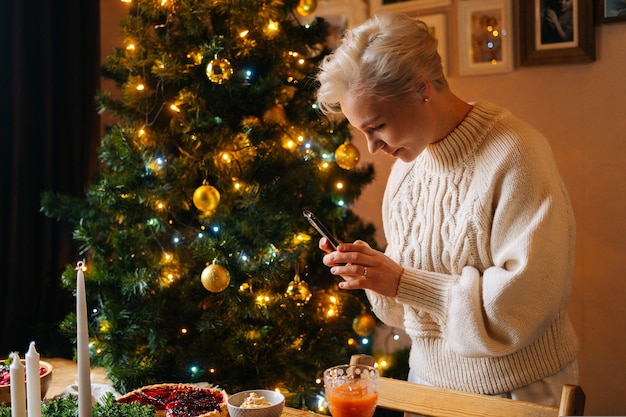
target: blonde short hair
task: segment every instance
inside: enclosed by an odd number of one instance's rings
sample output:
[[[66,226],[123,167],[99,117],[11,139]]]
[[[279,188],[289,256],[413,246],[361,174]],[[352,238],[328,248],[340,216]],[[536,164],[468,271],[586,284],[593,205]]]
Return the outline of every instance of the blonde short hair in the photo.
[[[427,25],[423,22],[402,14],[390,14],[376,15],[354,29],[347,31],[339,47],[331,54],[326,57],[321,64],[316,78],[319,84],[317,95],[317,101],[322,112],[327,115],[341,113],[340,99],[348,92],[384,100],[399,100],[419,90],[422,82],[428,78],[436,90],[440,91],[448,88],[448,84],[443,72],[440,56],[437,51],[437,41],[431,34]]]

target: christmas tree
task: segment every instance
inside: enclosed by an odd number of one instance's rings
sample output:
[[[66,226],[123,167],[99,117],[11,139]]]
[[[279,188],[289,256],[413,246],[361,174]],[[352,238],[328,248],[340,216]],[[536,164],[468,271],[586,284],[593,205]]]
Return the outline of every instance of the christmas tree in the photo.
[[[100,167],[84,198],[77,199],[51,192],[45,194],[41,204],[46,215],[70,222],[87,267],[85,275],[91,313],[92,363],[104,366],[116,389],[123,392],[151,383],[208,381],[233,392],[248,388],[281,388],[292,405],[312,408],[322,387],[318,379],[327,366],[348,362],[350,354],[370,351],[361,338],[372,334],[374,321],[362,292],[337,291],[338,278],[329,274],[317,245],[319,237],[301,213],[311,209],[341,241],[363,239],[373,243],[373,226],[363,223],[350,207],[373,176],[372,166],[357,167],[359,152],[351,143],[347,123],[325,119],[316,108],[314,75],[318,64],[329,51],[326,46],[329,25],[315,14],[314,0],[134,0],[121,26],[125,42],[107,59],[102,72],[120,86],[119,98],[102,91],[96,96],[100,109],[113,115],[114,124],[108,127],[99,150]],[[69,264],[61,281],[70,290],[75,289],[75,267]],[[71,314],[61,326],[71,335],[75,330],[75,317]]]

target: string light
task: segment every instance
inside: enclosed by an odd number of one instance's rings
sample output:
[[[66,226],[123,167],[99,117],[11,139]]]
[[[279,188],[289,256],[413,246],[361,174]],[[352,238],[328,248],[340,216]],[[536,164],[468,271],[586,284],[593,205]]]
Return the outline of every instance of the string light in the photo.
[[[159,200],[155,202],[155,206],[156,210],[160,211],[164,211],[167,207],[167,205],[164,201],[160,200]]]

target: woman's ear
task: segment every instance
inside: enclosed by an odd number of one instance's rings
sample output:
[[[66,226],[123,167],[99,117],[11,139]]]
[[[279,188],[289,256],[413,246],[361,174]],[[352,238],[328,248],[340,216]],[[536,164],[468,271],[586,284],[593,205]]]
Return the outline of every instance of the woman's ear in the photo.
[[[432,96],[432,83],[427,79],[420,81],[418,85],[418,94],[424,102],[429,102]]]

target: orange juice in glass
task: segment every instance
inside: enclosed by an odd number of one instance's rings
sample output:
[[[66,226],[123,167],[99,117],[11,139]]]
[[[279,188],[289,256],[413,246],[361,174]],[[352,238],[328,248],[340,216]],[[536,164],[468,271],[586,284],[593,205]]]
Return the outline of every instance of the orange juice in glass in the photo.
[[[324,387],[329,409],[333,417],[372,417],[376,407],[379,375],[376,369],[372,367],[364,365],[338,365],[330,368],[324,371]]]

